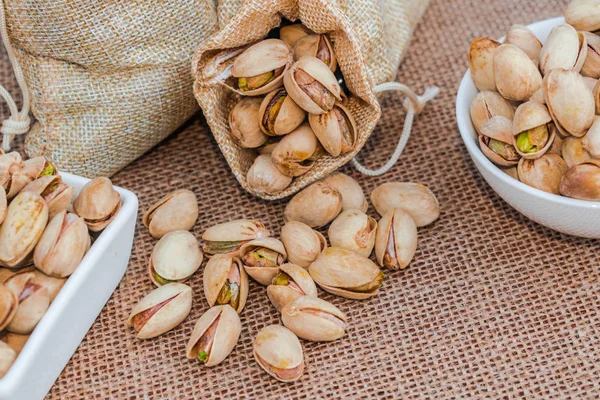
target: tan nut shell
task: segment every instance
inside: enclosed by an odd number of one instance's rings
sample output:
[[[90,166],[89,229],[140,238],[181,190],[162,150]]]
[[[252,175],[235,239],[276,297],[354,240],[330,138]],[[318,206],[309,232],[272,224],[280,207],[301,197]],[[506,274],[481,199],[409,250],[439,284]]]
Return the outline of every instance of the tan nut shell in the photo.
[[[202,235],[202,239],[206,241],[248,241],[267,237],[271,236],[269,230],[260,222],[255,220],[239,219],[215,225],[207,229]]]
[[[596,79],[600,78],[600,36],[589,32],[584,32],[588,48],[587,55],[585,62],[581,70],[582,76],[591,78]]]
[[[308,161],[318,149],[318,140],[311,128],[308,124],[303,124],[291,133],[283,137],[279,143],[275,147],[271,155],[273,164],[285,175],[293,177],[301,176],[309,171],[314,165],[314,161]]]
[[[196,323],[186,347],[186,356],[190,359],[196,359],[198,355],[193,353],[194,347],[214,321],[220,316],[219,322],[217,326],[210,353],[208,360],[204,365],[210,367],[220,364],[231,352],[238,342],[242,326],[239,316],[230,305],[213,306],[201,316]]]
[[[549,135],[548,140],[545,146],[537,151],[532,153],[525,153],[520,150],[517,145],[517,136],[521,133],[540,126],[549,124],[552,119],[545,105],[539,103],[534,101],[530,101],[520,105],[516,110],[513,125],[513,138],[512,142],[513,146],[519,155],[526,159],[535,159],[540,157],[544,154],[549,151],[553,144],[555,139],[557,130],[554,124],[547,126]]]
[[[553,28],[541,50],[540,55],[540,67],[544,76],[554,69],[559,69],[572,70],[576,72],[580,72],[586,59],[588,51],[586,37],[583,33],[579,33],[571,26],[567,24],[561,24]]]
[[[0,331],[4,330],[9,323],[10,323],[16,314],[18,305],[18,297],[10,289],[3,285],[0,285]]]
[[[542,85],[542,76],[534,63],[523,50],[513,45],[508,44],[504,44],[497,49],[494,56],[494,73],[496,85],[499,92],[505,99],[516,101],[527,101]]]
[[[578,30],[583,31],[589,31],[591,32],[600,30],[600,9],[597,0],[571,0],[565,12],[565,17],[568,23]]]
[[[514,45],[518,47],[526,53],[532,60],[536,66],[539,65],[540,53],[542,47],[542,43],[528,27],[521,25],[515,25],[511,27],[506,36],[506,43]]]
[[[295,103],[285,90],[285,88],[278,88],[266,95],[260,104],[258,115],[258,121],[261,131],[265,134],[271,136],[275,135],[278,136],[285,135],[292,132],[302,124],[306,117],[306,112]],[[281,105],[274,124],[273,124],[274,131],[270,133],[263,123],[263,117],[272,98],[282,91],[285,92],[285,99]]]
[[[342,210],[357,209],[363,212],[366,212],[368,208],[368,203],[363,192],[362,188],[356,180],[345,174],[337,172],[324,179],[323,182],[338,190],[342,196]]]
[[[157,286],[162,286],[154,277],[154,272],[167,280],[181,283],[185,281],[195,273],[199,269],[204,257],[197,241],[193,234],[185,230],[179,230],[166,233],[156,244],[152,252],[148,266],[148,272],[150,280]]]
[[[561,150],[562,157],[568,166],[570,168],[588,161],[592,158],[588,151],[584,148],[583,143],[583,138],[572,137],[568,137],[564,139]]]
[[[17,353],[7,344],[3,342],[0,342],[0,378],[4,377],[8,371],[9,371],[17,357]]]
[[[243,245],[240,249],[240,260],[248,253],[260,247],[276,251],[283,256],[283,260],[287,259],[287,254],[282,242],[274,238],[264,238],[251,241]],[[256,281],[265,286],[269,285],[274,277],[279,273],[279,268],[265,267],[251,267],[244,265],[245,272]]]
[[[303,291],[305,295],[316,297],[318,294],[316,286],[310,274],[303,268],[297,265],[290,263],[281,265],[280,269],[292,278],[299,288]],[[303,296],[298,291],[287,286],[270,284],[267,288],[267,294],[269,299],[275,308],[279,311],[287,304],[298,297]]]
[[[74,196],[74,186],[67,186],[65,189],[49,201],[47,201],[49,209],[49,218],[52,218],[59,213],[68,209]],[[45,190],[50,186],[60,184],[62,184],[62,179],[58,174],[53,176],[44,176],[30,183],[21,190],[24,191],[32,191],[38,194],[42,195]]]
[[[301,296],[286,305],[281,311],[283,324],[300,338],[311,341],[334,341],[341,338],[345,333],[345,326],[341,326],[324,317],[305,312],[303,310],[317,310],[337,318],[346,323],[347,319],[346,315],[336,307],[327,301],[311,296]]]
[[[336,103],[333,110],[323,114],[309,114],[308,119],[311,127],[322,146],[331,155],[336,157],[352,150],[355,146],[357,138],[357,130],[355,121],[349,110],[340,103]],[[342,113],[346,115],[350,124],[349,128],[351,129],[352,142],[346,145],[343,138],[335,111],[337,107]]]
[[[512,121],[514,116],[514,107],[498,93],[489,91],[485,91],[477,94],[471,105],[470,111],[471,119],[475,128],[478,133],[481,133],[481,128],[488,122],[490,118],[497,116],[504,116]]]
[[[133,326],[133,318],[140,313],[150,309],[159,304],[171,298],[174,298],[166,304],[153,315],[136,335],[140,339],[150,339],[161,335],[169,331],[178,325],[187,317],[191,310],[192,304],[192,290],[189,286],[179,283],[171,283],[155,289],[149,293],[136,304],[132,310],[127,322],[128,326]]]
[[[337,61],[333,47],[327,35],[321,34],[310,34],[312,35],[307,35],[297,40],[293,47],[295,61],[299,60],[303,56],[308,56],[317,57],[320,39],[323,39],[330,54],[330,62],[328,65],[331,71],[335,72],[337,68]]]
[[[418,227],[422,227],[430,224],[439,218],[440,212],[439,202],[433,193],[425,186],[417,183],[405,182],[388,182],[377,187],[371,194],[371,201],[374,207],[381,216],[385,215],[390,209],[397,208],[401,208],[407,212],[413,219]]]
[[[406,268],[412,260],[416,252],[418,241],[417,228],[410,214],[399,208],[395,208],[388,211],[381,219],[378,224],[375,249],[378,264],[383,267],[384,265],[384,257],[388,247],[389,238],[391,229],[393,229],[394,247],[399,269]]]
[[[31,281],[36,284],[38,284],[46,288],[50,298],[50,302],[52,303],[68,279],[64,278],[58,278],[47,275],[40,271],[35,268],[31,267],[32,272],[36,275],[34,277]]]
[[[253,342],[253,354],[259,366],[274,378],[283,382],[291,382],[300,379],[304,369],[303,362],[303,353],[301,344],[295,334],[288,329],[281,325],[270,325],[260,330]],[[300,367],[298,376],[288,380],[283,380],[277,376],[261,363],[261,359],[269,365],[281,369],[288,369]]]
[[[469,66],[473,80],[477,88],[481,91],[496,91],[496,86],[494,77],[493,60],[496,49],[501,45],[498,41],[488,38],[477,38],[471,44],[468,56]]]
[[[594,123],[587,133],[582,139],[582,143],[583,147],[591,156],[595,158],[600,159],[600,118],[596,118]]]
[[[103,177],[92,179],[83,187],[73,203],[73,209],[75,213],[85,219],[90,231],[94,232],[98,232],[106,228],[115,217],[120,209],[121,205],[120,195],[113,187],[110,179]]]
[[[528,185],[548,193],[559,194],[560,183],[562,177],[567,171],[568,167],[565,161],[559,156],[555,154],[546,154],[539,158],[534,160],[529,160],[523,159],[519,162],[518,169],[519,180]]]
[[[296,221],[289,221],[281,228],[281,239],[287,252],[288,259],[291,263],[307,268],[327,246],[327,242],[324,236],[319,232],[314,230],[304,223]]]
[[[30,337],[30,335],[24,335],[12,333],[8,333],[2,338],[2,342],[7,344],[14,351],[18,356],[22,350]]]
[[[284,175],[273,163],[271,155],[267,154],[262,154],[257,157],[248,172],[246,178],[247,184],[256,192],[262,194],[275,194],[281,192],[290,185],[293,179],[291,176]]]
[[[30,334],[47,311],[50,303],[50,297],[46,287],[41,287],[19,303],[15,316],[6,327],[7,331],[20,334]],[[14,293],[18,299],[26,285],[34,279],[35,275],[32,271],[24,273],[16,274],[7,280],[4,285]]]
[[[369,257],[374,247],[377,228],[377,221],[359,210],[345,210],[331,223],[328,232],[329,239],[332,247],[338,247],[353,251],[364,257]]]
[[[234,264],[239,268],[240,280],[239,306],[236,313],[241,313],[247,300],[249,288],[248,281],[248,277],[239,258],[235,257],[231,254],[217,254],[212,257],[205,266],[203,274],[203,286],[205,296],[210,306],[214,306],[221,290],[227,279],[230,270]]]
[[[160,201],[151,206],[149,210],[144,215],[142,221],[144,226],[148,227],[150,233],[154,238],[159,239],[169,232],[180,230],[189,231],[194,225],[198,216],[198,205],[196,195],[191,190],[177,190],[162,198]]]
[[[261,146],[266,142],[268,138],[263,132],[260,126],[260,115],[259,111],[262,103],[262,99],[253,97],[243,97],[233,108],[229,115],[229,122],[231,138],[238,146],[245,148],[257,148]]]
[[[294,24],[290,25],[281,27],[279,33],[280,39],[287,43],[289,46],[293,47],[299,39],[306,36],[314,33],[302,24]]]
[[[596,160],[591,160],[582,164],[569,168],[562,178],[560,185],[560,193],[565,196],[577,199],[593,201],[600,201],[600,161]]]
[[[6,196],[6,192],[4,188],[5,187],[0,186],[0,225],[2,224],[6,216],[8,208],[8,205]]]
[[[292,198],[287,205],[284,212],[284,221],[300,221],[313,228],[321,227],[332,221],[340,212],[342,208],[342,196],[338,190],[323,182],[316,182],[301,191]]]

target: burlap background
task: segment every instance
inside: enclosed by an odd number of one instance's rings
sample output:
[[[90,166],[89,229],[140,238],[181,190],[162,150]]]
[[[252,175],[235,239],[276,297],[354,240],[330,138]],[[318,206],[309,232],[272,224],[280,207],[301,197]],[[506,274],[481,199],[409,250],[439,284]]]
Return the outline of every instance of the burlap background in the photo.
[[[388,273],[381,295],[362,303],[325,295],[350,316],[350,329],[339,343],[303,343],[308,368],[301,382],[283,385],[266,376],[251,358],[251,340],[262,326],[279,321],[263,289],[252,283],[247,308],[242,314],[243,330],[240,342],[229,358],[218,368],[206,369],[184,358],[184,346],[196,320],[207,307],[203,298],[201,273],[190,281],[195,293],[193,312],[179,328],[155,340],[136,341],[124,322],[134,302],[153,287],[143,272],[154,241],[140,224],[128,273],[49,394],[49,399],[177,399],[198,398],[231,399],[371,398],[376,399],[460,398],[495,399],[597,399],[600,395],[600,247],[597,241],[579,239],[556,233],[527,220],[504,203],[485,183],[473,166],[459,137],[454,116],[455,94],[466,65],[466,49],[473,38],[484,35],[501,36],[510,23],[528,23],[560,14],[567,1],[472,0],[432,0],[397,78],[419,90],[436,83],[444,90],[417,121],[414,133],[402,159],[391,172],[380,178],[361,178],[348,166],[341,170],[358,178],[367,191],[390,179],[424,182],[436,193],[442,205],[442,216],[433,226],[420,230],[420,245],[413,264],[405,271]],[[115,183],[134,190],[140,197],[142,210],[171,189],[190,188],[198,194],[202,212],[194,232],[199,238],[203,229],[216,222],[244,216],[260,218],[273,230],[279,231],[285,202],[263,202],[246,193],[236,182],[202,118],[197,118],[154,150],[115,176]],[[398,132],[403,121],[402,100],[393,95],[383,97],[383,121],[359,158],[373,167],[382,153],[390,153],[398,138],[380,132]],[[0,70],[2,83],[11,80],[5,62]]]

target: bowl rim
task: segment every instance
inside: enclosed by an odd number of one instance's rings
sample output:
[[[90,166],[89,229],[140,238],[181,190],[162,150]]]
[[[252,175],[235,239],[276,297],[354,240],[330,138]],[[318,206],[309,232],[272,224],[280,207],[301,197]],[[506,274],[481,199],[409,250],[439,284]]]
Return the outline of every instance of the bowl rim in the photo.
[[[468,68],[461,81],[456,98],[456,114],[457,122],[461,138],[474,162],[480,165],[514,190],[519,190],[540,199],[551,201],[557,204],[588,209],[600,209],[600,202],[574,199],[563,196],[545,192],[525,184],[505,173],[487,158],[473,139],[473,135],[477,135],[474,129],[470,116],[470,103],[467,92],[470,86],[474,87],[470,70]],[[565,22],[564,17],[558,17],[544,20],[528,25],[529,28],[535,32],[540,29],[540,25],[547,25],[549,24],[558,25]],[[499,40],[503,41],[504,37]]]

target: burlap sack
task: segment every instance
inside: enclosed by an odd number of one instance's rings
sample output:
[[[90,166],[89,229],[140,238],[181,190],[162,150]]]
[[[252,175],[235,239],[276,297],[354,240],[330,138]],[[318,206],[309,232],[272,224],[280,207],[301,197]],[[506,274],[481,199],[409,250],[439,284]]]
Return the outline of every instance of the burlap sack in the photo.
[[[198,109],[191,90],[192,84],[189,68],[194,46],[218,28],[217,8],[214,0],[167,0],[155,1],[133,0],[45,0],[41,1],[19,0],[3,0],[9,37],[31,93],[33,114],[38,121],[32,128],[26,139],[26,151],[29,156],[46,155],[63,170],[87,176],[111,175],[141,155],[177,128]]]
[[[363,146],[380,118],[381,110],[373,89],[377,84],[393,80],[413,32],[430,0],[391,0],[387,1],[369,0],[250,0],[216,33],[197,48],[192,65],[192,71],[195,78],[194,92],[215,138],[237,179],[246,190],[262,198],[270,200],[279,199],[295,193],[309,184],[324,177],[350,160]],[[245,45],[262,38],[272,29],[280,25],[282,17],[295,21],[299,20],[316,33],[329,33],[334,45],[334,50],[347,86],[354,95],[349,107],[358,125],[358,141],[354,151],[336,158],[330,156],[322,157],[307,174],[295,179],[287,189],[275,195],[263,195],[253,192],[246,182],[246,174],[256,156],[256,151],[241,149],[229,137],[228,113],[240,98],[217,83],[218,78],[214,68],[220,51]],[[226,4],[234,9],[236,1],[231,1]]]

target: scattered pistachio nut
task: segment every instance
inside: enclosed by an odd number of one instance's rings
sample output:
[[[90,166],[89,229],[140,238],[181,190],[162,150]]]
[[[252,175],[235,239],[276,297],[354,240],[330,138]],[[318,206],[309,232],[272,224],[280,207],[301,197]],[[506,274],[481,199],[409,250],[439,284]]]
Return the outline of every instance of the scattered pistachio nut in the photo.
[[[300,379],[304,370],[304,361],[302,347],[297,337],[293,332],[281,325],[270,325],[260,330],[253,342],[253,354],[259,366],[274,378],[282,382],[292,382]]]
[[[371,194],[371,201],[374,207],[381,217],[394,208],[400,208],[407,212],[412,218],[418,227],[423,227],[432,223],[439,218],[440,212],[439,202],[433,193],[425,186],[417,183],[405,182],[388,182],[377,187]]]
[[[318,58],[326,64],[332,72],[335,72],[337,68],[337,60],[329,37],[325,34],[309,34],[311,35],[306,35],[296,41],[293,47],[294,53],[294,60],[296,61],[305,56],[310,56]]]
[[[363,192],[362,188],[356,180],[345,174],[337,172],[330,175],[322,181],[339,191],[342,197],[342,210],[358,209],[359,210],[366,213],[368,209],[368,203]]]
[[[296,104],[288,94],[285,88],[281,87],[269,93],[261,102],[258,114],[258,120],[259,126],[263,133],[269,136],[278,136],[285,135],[292,132],[302,124],[306,117],[306,112]]]
[[[378,265],[394,270],[406,268],[412,260],[416,251],[418,242],[417,233],[417,226],[409,213],[400,208],[394,208],[384,214],[378,224],[375,248]]]
[[[239,258],[235,257],[231,254],[217,254],[211,258],[205,266],[203,276],[204,294],[210,306],[230,304],[238,314],[242,312],[246,302],[248,294],[248,278],[246,273]]]
[[[17,353],[7,344],[3,342],[0,342],[0,378],[4,377],[10,369],[17,357]]]
[[[153,250],[148,265],[148,274],[150,279],[156,286],[160,286],[174,282],[183,283],[193,275],[199,268],[203,260],[203,254],[194,235],[186,230],[176,230],[166,234],[158,241]]]
[[[50,303],[50,296],[46,287],[34,282],[35,276],[33,272],[17,273],[10,278],[3,284],[14,293],[18,300],[18,304],[16,313],[6,328],[9,332],[21,334],[30,334],[46,312]]]
[[[286,189],[291,183],[293,178],[282,173],[274,164],[270,154],[260,154],[255,160],[248,172],[246,178],[247,185],[255,192],[261,194],[267,194],[274,195]]]
[[[173,192],[167,195],[150,207],[143,217],[142,222],[149,230],[152,237],[159,239],[169,232],[180,230],[188,231],[193,227],[198,217],[198,205],[196,196],[193,191],[180,189]]]
[[[273,150],[271,157],[273,164],[279,169],[282,174],[292,177],[297,177],[307,173],[313,166],[322,153],[316,136],[311,128],[308,124],[303,124],[291,133],[283,137]]]
[[[202,235],[203,243],[203,252],[208,255],[233,253],[235,255],[239,255],[239,249],[243,244],[255,239],[265,238],[270,236],[269,230],[260,222],[255,220],[239,219],[215,225],[207,229]]]
[[[342,209],[342,196],[338,190],[327,184],[321,181],[312,184],[294,196],[287,205],[284,212],[284,219],[286,222],[291,221],[298,221],[304,223],[310,227],[315,228],[323,226],[335,219]]]
[[[299,297],[304,296],[311,296],[315,297],[318,295],[316,286],[310,274],[303,268],[294,264],[288,263],[280,266],[280,272],[273,278],[271,283],[267,288],[267,294],[269,299],[275,308],[279,311],[287,304]]]
[[[565,161],[559,156],[555,154],[546,154],[539,158],[534,160],[522,159],[518,166],[518,175],[520,181],[528,185],[546,192],[556,194],[560,194],[560,186],[562,177],[567,171],[568,167]]]
[[[374,247],[377,228],[377,221],[359,210],[346,210],[341,213],[330,225],[328,232],[330,242],[332,247],[338,247],[353,251],[364,257],[369,257]]]
[[[331,110],[323,114],[309,114],[308,120],[314,133],[325,150],[330,154],[335,157],[353,150],[356,144],[357,138],[357,130],[355,121],[349,110],[340,103],[336,103]]]
[[[289,221],[281,228],[281,240],[287,252],[288,259],[291,263],[307,268],[327,246],[327,242],[324,236],[319,232],[314,230],[304,223],[296,221]]]
[[[498,41],[488,38],[479,38],[474,40],[471,44],[468,55],[469,65],[473,80],[477,88],[481,91],[496,91],[496,85],[494,77],[493,60],[496,49],[501,45]]]
[[[243,97],[233,108],[229,115],[229,122],[231,138],[237,145],[243,148],[257,148],[265,144],[268,138],[262,130],[260,125],[261,123],[259,112],[263,99],[254,97]]]
[[[110,179],[103,177],[92,179],[83,187],[73,203],[73,210],[76,214],[84,219],[89,230],[93,232],[98,232],[103,230],[111,223],[118,213],[122,204],[119,193],[114,188]]]
[[[251,241],[243,245],[240,249],[240,257],[246,273],[256,281],[265,286],[269,285],[275,276],[279,275],[279,268],[284,262],[287,257],[286,251],[282,242],[274,238],[264,238]]]
[[[344,335],[347,324],[347,318],[345,314],[332,304],[326,301],[313,296],[301,296],[288,303],[281,311],[283,324],[300,338],[311,341],[334,341],[339,339]]]

